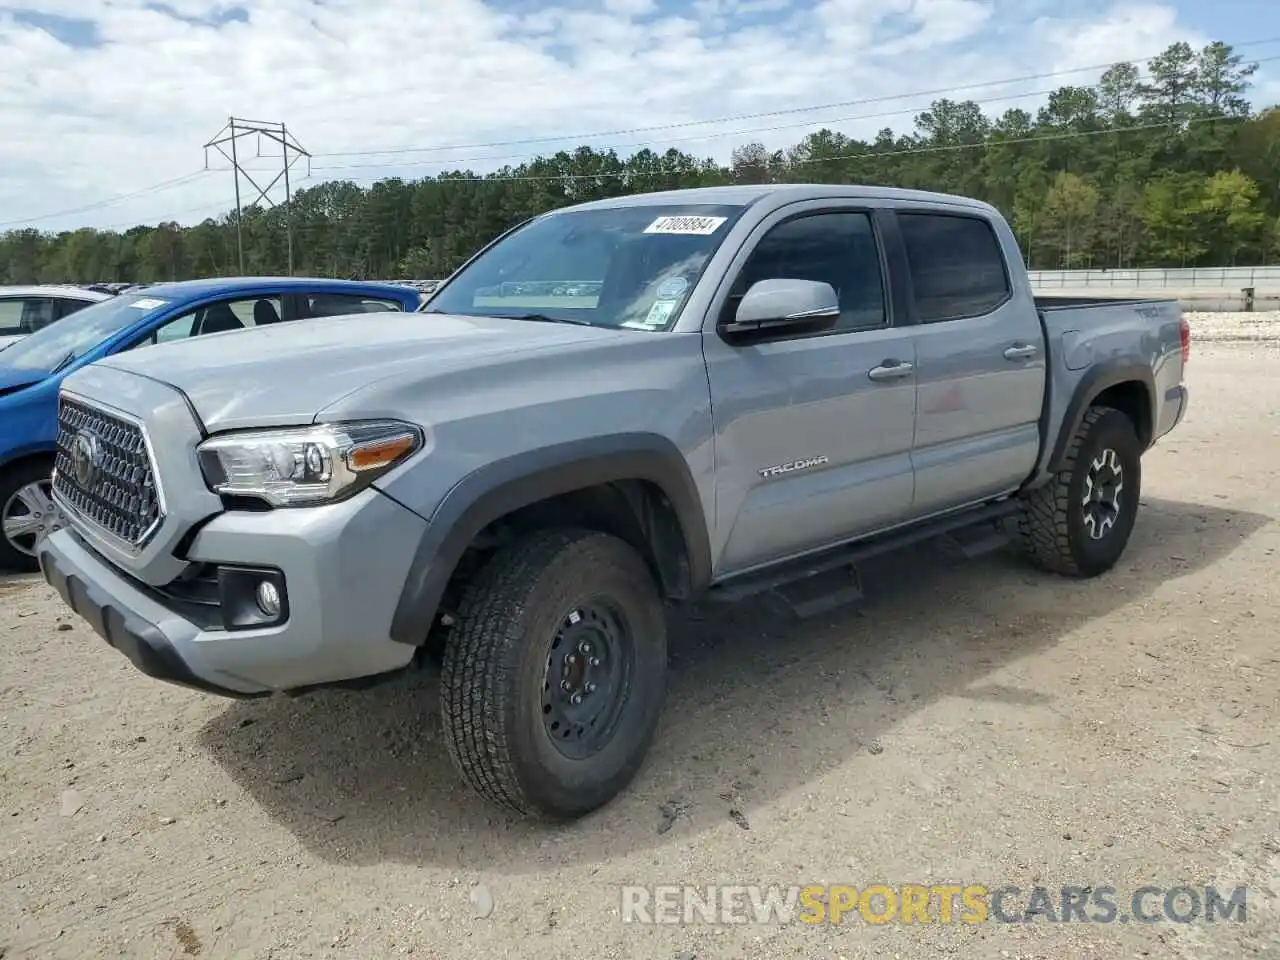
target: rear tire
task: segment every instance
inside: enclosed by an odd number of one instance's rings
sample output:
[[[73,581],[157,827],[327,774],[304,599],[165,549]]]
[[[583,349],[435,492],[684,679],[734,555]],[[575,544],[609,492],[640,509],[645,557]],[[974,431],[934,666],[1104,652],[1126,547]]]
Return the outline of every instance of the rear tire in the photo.
[[[1128,544],[1136,518],[1141,490],[1141,443],[1130,417],[1114,408],[1089,407],[1068,447],[1064,464],[1048,483],[1024,495],[1023,509],[1016,519],[1016,533],[1026,556],[1040,568],[1066,576],[1088,578],[1108,571],[1117,563]]]
[[[607,803],[634,778],[654,738],[665,694],[667,642],[663,604],[648,566],[630,546],[610,535],[580,530],[539,531],[496,553],[465,592],[444,653],[441,682],[443,731],[450,755],[467,783],[492,802],[521,814],[559,821],[579,817]]]

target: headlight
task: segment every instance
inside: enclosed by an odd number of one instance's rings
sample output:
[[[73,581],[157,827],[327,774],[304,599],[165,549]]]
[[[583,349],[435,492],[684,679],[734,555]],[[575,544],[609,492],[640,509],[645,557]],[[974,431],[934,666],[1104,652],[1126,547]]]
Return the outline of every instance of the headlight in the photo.
[[[207,483],[213,491],[223,495],[259,498],[277,507],[316,505],[341,500],[368,486],[373,480],[424,446],[424,432],[416,426],[395,421],[366,421],[228,434],[209,439],[198,447],[199,461]]]

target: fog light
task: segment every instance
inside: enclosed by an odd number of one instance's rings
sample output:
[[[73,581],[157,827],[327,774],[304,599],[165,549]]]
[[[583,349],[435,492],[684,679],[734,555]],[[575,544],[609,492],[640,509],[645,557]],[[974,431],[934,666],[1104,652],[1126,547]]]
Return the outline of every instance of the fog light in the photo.
[[[261,581],[257,586],[255,592],[256,603],[263,614],[270,619],[275,619],[280,615],[282,608],[282,602],[279,590],[275,584],[269,581]]]

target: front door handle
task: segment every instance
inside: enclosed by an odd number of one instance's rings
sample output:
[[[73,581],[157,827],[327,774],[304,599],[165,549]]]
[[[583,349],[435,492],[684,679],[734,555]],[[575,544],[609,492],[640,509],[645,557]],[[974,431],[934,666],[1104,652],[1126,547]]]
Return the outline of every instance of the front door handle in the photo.
[[[878,382],[889,381],[909,376],[913,373],[914,365],[910,363],[894,360],[886,360],[881,364],[871,369],[868,374],[869,379]]]
[[[1024,344],[1019,343],[1009,347],[1003,352],[1003,356],[1009,360],[1015,360],[1028,359],[1034,357],[1038,352],[1038,347],[1034,345]]]

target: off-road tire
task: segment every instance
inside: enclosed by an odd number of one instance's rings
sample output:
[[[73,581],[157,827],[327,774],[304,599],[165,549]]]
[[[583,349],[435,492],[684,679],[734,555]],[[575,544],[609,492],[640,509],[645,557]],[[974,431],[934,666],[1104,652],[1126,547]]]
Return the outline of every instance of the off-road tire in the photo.
[[[1088,409],[1068,446],[1063,466],[1048,483],[1023,495],[1023,508],[1014,518],[1015,533],[1025,555],[1039,568],[1066,576],[1084,578],[1100,575],[1113,567],[1124,552],[1136,519],[1141,489],[1141,462],[1142,446],[1131,419],[1121,411],[1097,405]],[[1101,539],[1092,539],[1087,531],[1081,502],[1091,464],[1102,451],[1113,450],[1123,469],[1124,482],[1119,513],[1113,525]]]
[[[0,523],[3,523],[3,508],[17,491],[29,484],[49,479],[51,472],[51,464],[46,461],[36,459],[17,462],[8,468],[0,468]],[[30,556],[17,550],[0,531],[0,572],[33,572],[39,570],[39,564],[35,557]]]
[[[598,532],[566,529],[535,532],[496,553],[466,589],[444,652],[441,679],[442,723],[447,749],[466,783],[492,802],[520,814],[550,820],[576,819],[607,803],[632,781],[653,741],[666,691],[667,642],[663,603],[651,572],[641,557],[622,540]],[[544,724],[544,673],[551,662],[551,646],[575,611],[603,602],[620,612],[630,638],[630,674],[608,737],[595,755],[580,759],[563,756]]]

